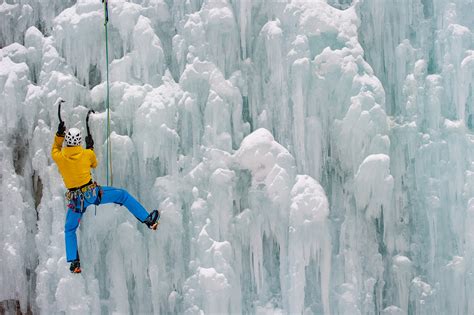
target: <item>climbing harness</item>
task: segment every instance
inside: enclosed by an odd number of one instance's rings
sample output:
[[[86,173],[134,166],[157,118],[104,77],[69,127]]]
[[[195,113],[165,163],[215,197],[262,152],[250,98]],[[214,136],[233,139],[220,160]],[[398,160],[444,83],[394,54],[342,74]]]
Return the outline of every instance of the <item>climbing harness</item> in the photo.
[[[100,204],[103,192],[102,187],[95,182],[91,181],[90,182],[80,187],[70,189],[69,188],[65,194],[65,197],[68,202],[68,208],[74,212],[81,213],[85,213],[84,202],[86,201],[91,204],[98,205]]]
[[[112,152],[110,134],[110,117],[109,94],[109,71],[108,48],[108,0],[101,0],[104,5],[104,20],[105,18],[104,25],[105,29],[106,53],[106,106],[107,117],[106,130],[107,139],[106,158],[106,165],[107,171],[106,169],[107,184],[109,187],[109,170],[110,172],[110,186],[113,186],[112,165]]]

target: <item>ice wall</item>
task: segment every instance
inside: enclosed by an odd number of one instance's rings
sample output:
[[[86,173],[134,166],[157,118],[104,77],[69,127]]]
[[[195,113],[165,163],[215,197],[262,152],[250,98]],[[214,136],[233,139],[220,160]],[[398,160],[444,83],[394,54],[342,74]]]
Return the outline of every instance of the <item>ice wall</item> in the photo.
[[[0,118],[1,193],[0,310],[19,308],[45,314],[70,313],[302,314],[469,314],[474,312],[473,248],[474,190],[473,136],[474,90],[474,5],[469,0],[331,1],[162,0],[110,1],[109,35],[111,134],[114,185],[126,188],[149,209],[158,207],[163,211],[159,231],[152,234],[122,208],[108,205],[88,209],[78,233],[83,274],[71,275],[65,260],[63,228],[65,209],[63,184],[49,153],[57,122],[56,98],[64,97],[63,116],[68,127],[84,128],[84,118],[89,108],[97,110],[90,120],[100,166],[94,174],[99,183],[105,183],[106,116],[104,106],[106,68],[102,4],[99,0],[45,1],[5,1],[0,4]]]
[[[469,16],[474,10],[472,2],[454,1],[405,1],[403,6],[390,6],[380,7],[375,1],[363,1],[359,7],[362,26],[359,31],[362,44],[367,52],[367,60],[374,67],[374,71],[382,81],[387,95],[388,112],[393,115],[391,133],[391,172],[394,178],[394,219],[392,227],[399,232],[391,245],[392,250],[405,257],[402,268],[400,258],[395,259],[392,279],[396,279],[398,291],[393,293],[394,300],[417,313],[440,312],[455,314],[468,314],[473,311],[470,274],[473,267],[470,251],[469,227],[465,224],[470,216],[470,207],[472,196],[472,162],[473,58],[474,39],[472,34],[473,20]],[[387,23],[386,21],[403,21],[403,23]],[[410,282],[399,281],[407,276]],[[461,284],[460,277],[468,282]]]

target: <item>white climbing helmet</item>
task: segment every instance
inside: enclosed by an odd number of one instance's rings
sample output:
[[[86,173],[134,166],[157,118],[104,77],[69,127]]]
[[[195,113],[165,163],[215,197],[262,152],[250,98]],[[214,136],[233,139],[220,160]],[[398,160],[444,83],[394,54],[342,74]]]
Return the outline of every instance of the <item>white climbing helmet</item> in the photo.
[[[70,128],[66,134],[65,139],[66,144],[69,146],[77,146],[81,145],[82,140],[82,136],[81,131],[77,128]]]

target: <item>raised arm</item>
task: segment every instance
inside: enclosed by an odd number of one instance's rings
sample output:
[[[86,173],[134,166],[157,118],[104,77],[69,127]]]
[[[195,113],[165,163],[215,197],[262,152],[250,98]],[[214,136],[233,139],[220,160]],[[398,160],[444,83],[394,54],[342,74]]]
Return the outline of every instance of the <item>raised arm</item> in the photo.
[[[57,133],[56,133],[52,148],[51,153],[53,160],[57,161],[58,158],[61,151],[65,135],[66,128],[64,122],[61,118],[60,112],[61,106],[61,105],[64,101],[60,97],[56,103],[58,103],[58,115],[60,123],[58,125]]]
[[[56,133],[52,147],[51,154],[52,157],[54,161],[58,161],[57,160],[60,155],[64,139],[64,136],[61,136],[57,134]]]
[[[90,152],[91,167],[94,168],[96,168],[98,164],[97,159],[95,153],[92,149],[85,149]]]

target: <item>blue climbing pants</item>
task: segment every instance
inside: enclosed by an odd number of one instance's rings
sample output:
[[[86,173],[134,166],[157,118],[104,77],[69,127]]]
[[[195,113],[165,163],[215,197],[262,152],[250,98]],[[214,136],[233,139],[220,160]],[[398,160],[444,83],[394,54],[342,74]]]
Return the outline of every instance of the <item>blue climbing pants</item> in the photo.
[[[68,206],[65,223],[65,234],[66,256],[68,262],[78,259],[78,249],[76,231],[79,225],[82,216],[88,206],[93,205],[113,203],[125,206],[136,218],[142,222],[147,218],[148,214],[146,210],[134,197],[129,194],[126,190],[107,186],[100,187],[96,187],[86,192],[80,197],[75,198],[71,200]],[[102,195],[99,199],[99,189],[102,189]]]

